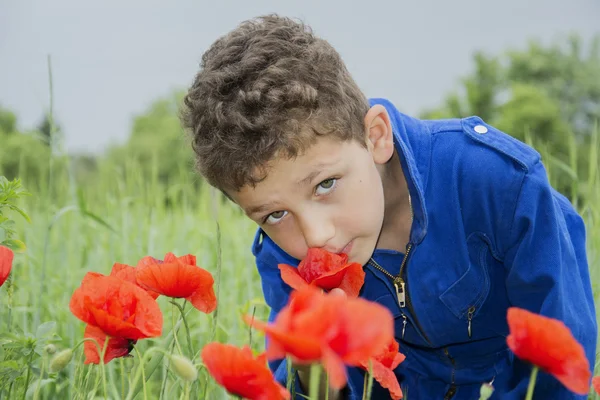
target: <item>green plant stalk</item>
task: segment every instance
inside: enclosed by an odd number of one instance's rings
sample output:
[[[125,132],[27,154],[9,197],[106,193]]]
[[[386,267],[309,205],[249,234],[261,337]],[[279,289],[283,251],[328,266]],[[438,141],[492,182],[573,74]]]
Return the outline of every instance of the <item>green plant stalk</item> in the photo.
[[[35,390],[33,398],[35,400],[38,398],[40,389],[41,387],[41,382],[44,376],[46,363],[47,359],[47,356],[44,352],[44,356],[42,358],[42,363],[40,372],[40,376],[38,380],[38,383]]]
[[[322,368],[321,370],[321,365],[317,363],[313,363],[310,368],[310,374],[309,397],[312,399],[319,399],[319,393],[320,379]],[[328,388],[325,389],[328,391]]]
[[[172,316],[172,323],[174,335],[173,335],[176,346],[180,355],[184,354],[183,353],[180,346],[178,338],[178,333],[175,329],[176,323],[176,318],[175,313],[176,315],[175,307],[175,303],[171,302],[173,305],[171,314]]]
[[[136,346],[135,349],[136,353],[140,359],[140,365],[139,365],[142,375],[142,381],[144,400],[148,399],[147,398],[146,380],[144,364],[143,359],[140,352],[138,350]]]
[[[371,399],[372,391],[373,380],[372,369],[372,362],[373,361],[369,360],[369,369],[365,372],[363,386],[363,394],[362,399],[365,400],[369,400]]]
[[[126,400],[131,400],[137,393],[136,387],[141,375],[142,376],[145,376],[144,367],[146,360],[152,353],[159,352],[168,357],[169,355],[163,349],[156,347],[149,348],[142,357],[139,352],[135,346],[134,347],[140,361],[140,363],[133,380],[130,386]]]
[[[105,359],[105,355],[110,337],[107,335],[101,352],[101,356],[99,361],[102,375],[103,383],[103,388],[105,399],[108,395],[107,387],[106,374]]]
[[[539,369],[537,366],[534,366],[531,373],[528,387],[526,395],[525,400],[532,400],[537,377],[537,376]]]
[[[25,384],[23,391],[23,393],[22,400],[25,400],[26,398],[27,389],[29,384],[30,377],[31,371],[31,364],[33,357],[35,353],[32,349],[27,362],[27,368]]]
[[[184,300],[183,305],[183,306],[179,305],[176,301],[172,300],[170,302],[175,306],[177,307],[179,311],[185,328],[186,334],[186,338],[188,345],[188,347],[189,357],[193,358],[194,354],[191,337],[190,329],[185,316],[185,308],[187,304],[187,300]]]
[[[291,393],[292,392],[292,388],[293,380],[295,372],[293,371],[292,364],[292,360],[290,356],[288,355],[286,359],[287,365],[287,374],[286,387],[287,391]]]
[[[121,378],[121,398],[124,398],[125,396],[125,375],[124,360],[122,356],[119,360],[120,362],[121,374],[120,372]]]

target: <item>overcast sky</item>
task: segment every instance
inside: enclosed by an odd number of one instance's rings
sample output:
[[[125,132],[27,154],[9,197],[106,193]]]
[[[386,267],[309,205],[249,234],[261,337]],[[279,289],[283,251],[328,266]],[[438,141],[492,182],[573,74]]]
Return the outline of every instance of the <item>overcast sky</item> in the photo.
[[[456,87],[459,78],[470,71],[472,51],[483,50],[495,55],[509,47],[524,47],[528,39],[535,38],[548,42],[570,32],[576,32],[586,38],[600,32],[600,0],[516,0],[490,1],[481,0],[395,1],[308,0],[288,1],[212,1],[190,0],[173,1],[143,0],[116,1],[46,0],[0,0],[0,104],[16,113],[22,130],[35,126],[49,105],[46,55],[51,53],[54,79],[55,114],[65,133],[69,150],[92,152],[101,151],[107,144],[124,140],[128,134],[133,116],[144,111],[152,101],[190,83],[197,69],[201,55],[216,38],[232,29],[241,21],[266,13],[274,12],[303,19],[311,25],[317,34],[330,41],[340,52],[355,78],[369,97],[389,97],[403,112],[412,113],[439,104],[445,93]]]

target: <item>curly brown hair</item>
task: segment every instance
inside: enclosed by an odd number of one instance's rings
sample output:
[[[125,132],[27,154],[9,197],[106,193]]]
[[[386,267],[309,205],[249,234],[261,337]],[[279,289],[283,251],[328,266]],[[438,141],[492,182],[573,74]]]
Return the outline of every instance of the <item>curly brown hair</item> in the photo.
[[[351,76],[337,51],[326,41],[315,36],[310,27],[301,22],[276,15],[267,15],[243,22],[235,29],[219,39],[203,54],[199,71],[185,97],[181,114],[182,124],[190,133],[199,171],[211,185],[224,192],[237,191],[247,185],[255,185],[266,177],[270,160],[280,156],[294,158],[307,149],[319,136],[328,135],[342,141],[357,140],[366,147],[363,118],[370,107],[368,101]]]

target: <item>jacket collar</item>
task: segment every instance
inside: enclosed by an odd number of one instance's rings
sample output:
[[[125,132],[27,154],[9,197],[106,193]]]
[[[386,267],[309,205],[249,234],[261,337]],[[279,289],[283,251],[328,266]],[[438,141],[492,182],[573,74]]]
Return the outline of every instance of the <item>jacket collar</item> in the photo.
[[[400,113],[390,101],[380,98],[369,99],[371,106],[378,104],[383,105],[389,114],[394,136],[394,144],[399,156],[401,164],[406,180],[413,207],[413,225],[411,229],[410,241],[416,244],[421,243],[427,232],[428,222],[425,199],[425,192],[431,159],[431,134],[427,126],[424,122]]]

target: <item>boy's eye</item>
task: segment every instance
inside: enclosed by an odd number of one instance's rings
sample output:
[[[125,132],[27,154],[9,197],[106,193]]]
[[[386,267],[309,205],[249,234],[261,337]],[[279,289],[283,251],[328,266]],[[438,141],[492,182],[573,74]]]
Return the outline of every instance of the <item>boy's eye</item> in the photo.
[[[268,224],[274,224],[278,222],[286,215],[287,215],[287,211],[277,211],[270,214],[265,218],[264,222]]]
[[[317,185],[315,192],[318,195],[323,195],[328,193],[333,190],[336,185],[338,179],[334,178],[330,178],[323,181]]]

